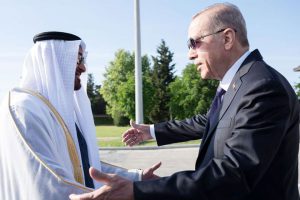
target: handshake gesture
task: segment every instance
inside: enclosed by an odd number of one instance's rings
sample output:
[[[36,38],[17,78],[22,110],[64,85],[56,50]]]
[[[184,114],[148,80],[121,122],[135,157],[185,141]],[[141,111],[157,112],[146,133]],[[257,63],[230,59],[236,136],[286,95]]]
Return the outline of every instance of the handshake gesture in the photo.
[[[97,189],[92,192],[78,195],[72,194],[68,197],[72,200],[116,200],[134,200],[133,193],[133,182],[129,180],[114,174],[107,174],[99,171],[92,167],[89,170],[90,175],[94,180],[105,183],[105,185]],[[131,128],[124,132],[122,136],[125,144],[129,146],[133,146],[138,144],[144,141],[152,139],[150,132],[150,126],[142,124],[137,124],[133,121],[130,121]],[[156,179],[160,177],[153,173],[161,166],[161,162],[160,162],[142,171],[142,180],[147,180]]]

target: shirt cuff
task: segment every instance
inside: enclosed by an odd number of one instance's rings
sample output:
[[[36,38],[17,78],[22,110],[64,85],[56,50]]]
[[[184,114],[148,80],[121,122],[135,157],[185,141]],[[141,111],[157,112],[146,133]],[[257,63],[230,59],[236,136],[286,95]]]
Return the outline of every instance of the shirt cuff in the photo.
[[[150,134],[155,141],[156,139],[155,132],[154,125],[153,123],[151,126],[150,124]]]
[[[129,169],[128,172],[130,173],[134,173],[135,174],[135,178],[133,178],[133,181],[142,181],[142,177],[143,171],[142,169]]]

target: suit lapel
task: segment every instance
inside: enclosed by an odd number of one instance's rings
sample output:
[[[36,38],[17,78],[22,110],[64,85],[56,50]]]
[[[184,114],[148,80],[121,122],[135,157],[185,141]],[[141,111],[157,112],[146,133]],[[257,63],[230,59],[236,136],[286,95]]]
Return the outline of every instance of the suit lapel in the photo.
[[[236,75],[233,80],[224,96],[223,101],[219,115],[219,119],[215,125],[217,125],[217,124],[223,116],[226,110],[227,110],[236,94],[240,87],[242,83],[239,76]],[[215,128],[214,126],[213,130]]]
[[[233,99],[237,93],[242,83],[241,77],[245,75],[249,70],[253,63],[258,60],[259,60],[263,59],[258,50],[254,50],[245,60],[235,75],[228,89],[223,98],[223,102],[221,107],[220,109],[219,116],[216,120],[212,122],[211,127],[206,134],[207,134],[205,138],[201,143],[201,149],[203,149],[205,145],[209,143],[211,137],[215,131],[215,129],[217,126],[219,122],[223,117],[226,111],[230,105]]]
[[[210,123],[212,123],[210,129],[209,129],[204,141],[202,141],[204,147],[204,145],[208,142],[215,131],[215,129],[220,121],[224,115],[225,112],[231,103],[233,99],[241,85],[241,81],[238,77],[238,79],[233,81],[230,85],[229,89],[228,89],[223,98],[223,102],[221,107],[219,111],[219,117],[215,119],[215,120]],[[237,76],[235,76],[235,79],[237,78]]]

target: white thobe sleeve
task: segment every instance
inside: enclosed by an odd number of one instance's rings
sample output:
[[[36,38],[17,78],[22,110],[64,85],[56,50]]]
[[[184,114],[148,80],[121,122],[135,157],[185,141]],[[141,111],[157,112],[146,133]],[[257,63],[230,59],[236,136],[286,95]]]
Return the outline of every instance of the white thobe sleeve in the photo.
[[[142,180],[142,170],[140,169],[129,169],[129,170],[124,168],[113,165],[110,164],[105,162],[101,162],[101,167],[103,172],[106,173],[111,173],[116,174],[130,180],[134,181],[138,181]]]

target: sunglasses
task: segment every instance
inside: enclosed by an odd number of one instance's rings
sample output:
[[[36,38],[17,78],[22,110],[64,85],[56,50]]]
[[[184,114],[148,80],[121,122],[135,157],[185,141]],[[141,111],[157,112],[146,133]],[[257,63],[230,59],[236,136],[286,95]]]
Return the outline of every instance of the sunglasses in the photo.
[[[204,35],[201,36],[195,39],[191,38],[188,39],[187,43],[188,49],[196,49],[196,48],[200,42],[201,41],[206,37],[209,36],[220,33],[227,29],[228,28],[223,28],[225,29],[221,29],[215,32]],[[233,30],[236,32],[236,31],[234,28]]]

